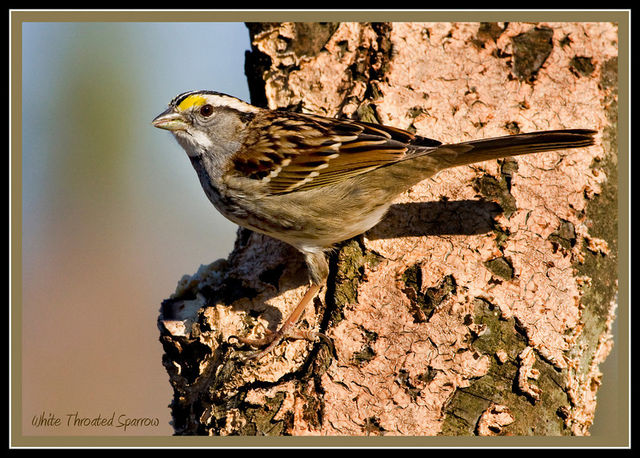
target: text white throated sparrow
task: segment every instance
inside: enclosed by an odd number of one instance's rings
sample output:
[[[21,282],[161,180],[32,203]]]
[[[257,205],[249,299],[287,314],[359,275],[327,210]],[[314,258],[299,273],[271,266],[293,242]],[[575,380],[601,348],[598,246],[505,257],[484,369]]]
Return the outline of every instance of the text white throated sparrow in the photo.
[[[380,221],[396,197],[412,186],[444,169],[504,157],[593,145],[595,131],[584,129],[542,131],[452,144],[446,144],[393,127],[350,120],[258,108],[231,96],[213,91],[192,91],[177,95],[167,109],[153,120],[153,125],[171,131],[189,156],[206,194],[215,207],[226,217],[241,226],[286,242],[302,252],[309,270],[311,286],[300,303],[277,331],[268,333],[264,340],[238,339],[242,342],[265,348],[251,356],[257,357],[269,351],[285,337],[296,335],[291,331],[305,308],[326,281],[329,269],[325,252],[337,243],[366,232]]]

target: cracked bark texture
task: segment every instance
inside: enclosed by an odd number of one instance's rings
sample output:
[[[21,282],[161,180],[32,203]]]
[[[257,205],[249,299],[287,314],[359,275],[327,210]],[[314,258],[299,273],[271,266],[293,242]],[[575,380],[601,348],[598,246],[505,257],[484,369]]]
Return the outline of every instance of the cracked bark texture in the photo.
[[[163,302],[159,322],[165,364],[175,393],[171,406],[176,435],[586,435],[593,421],[602,363],[613,345],[611,332],[617,298],[617,27],[606,23],[248,23],[252,46],[245,59],[253,104],[390,124],[448,143],[544,129],[589,128],[599,130],[595,147],[492,161],[445,171],[403,193],[380,224],[362,236],[341,244],[332,255],[329,282],[303,316],[300,326],[325,332],[335,343],[335,355],[323,344],[289,340],[259,361],[239,362],[240,351],[227,342],[231,335],[259,336],[264,328],[275,329],[305,293],[308,281],[302,258],[292,247],[241,228],[232,254],[182,278],[173,296]]]

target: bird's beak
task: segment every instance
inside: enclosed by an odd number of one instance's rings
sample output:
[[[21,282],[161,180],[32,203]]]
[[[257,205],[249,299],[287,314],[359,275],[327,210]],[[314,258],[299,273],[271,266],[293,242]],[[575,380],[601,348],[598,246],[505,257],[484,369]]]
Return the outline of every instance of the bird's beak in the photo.
[[[187,130],[187,124],[181,114],[174,111],[173,108],[169,108],[156,117],[152,122],[155,127],[172,131]]]

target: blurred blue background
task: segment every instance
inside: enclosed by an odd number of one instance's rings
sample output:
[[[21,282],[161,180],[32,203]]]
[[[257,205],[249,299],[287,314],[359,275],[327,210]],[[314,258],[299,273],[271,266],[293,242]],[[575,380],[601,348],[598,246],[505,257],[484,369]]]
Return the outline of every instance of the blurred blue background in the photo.
[[[181,275],[194,273],[200,265],[228,255],[235,239],[236,226],[219,215],[206,198],[188,158],[169,133],[152,127],[151,122],[179,92],[195,89],[213,89],[250,101],[244,69],[244,53],[250,46],[248,30],[243,23],[24,23],[22,49],[23,136],[22,167],[23,233],[23,434],[124,434],[121,428],[64,427],[70,414],[86,417],[118,415],[159,418],[159,426],[127,429],[126,434],[172,434],[168,407],[172,394],[162,362],[156,321],[161,301],[172,293]],[[34,427],[31,420],[45,411],[63,419],[62,427]]]

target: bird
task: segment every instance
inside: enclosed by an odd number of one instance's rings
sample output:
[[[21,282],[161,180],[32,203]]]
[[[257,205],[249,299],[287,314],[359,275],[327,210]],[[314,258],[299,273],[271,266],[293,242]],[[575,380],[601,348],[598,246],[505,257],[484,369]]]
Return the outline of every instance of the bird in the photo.
[[[337,244],[366,232],[378,223],[398,196],[416,184],[446,169],[501,158],[548,151],[587,147],[594,144],[595,130],[583,128],[539,131],[453,143],[444,143],[392,126],[348,119],[257,107],[228,94],[210,90],[196,90],[181,93],[172,99],[165,110],[153,119],[152,126],[170,131],[189,158],[208,199],[221,214],[240,226],[285,242],[302,253],[309,273],[310,284],[303,298],[276,331],[267,331],[263,339],[236,338],[242,343],[257,348],[247,359],[257,359],[270,352],[285,338],[327,338],[321,333],[303,333],[295,330],[295,326],[307,306],[326,283],[329,272],[327,253]]]

